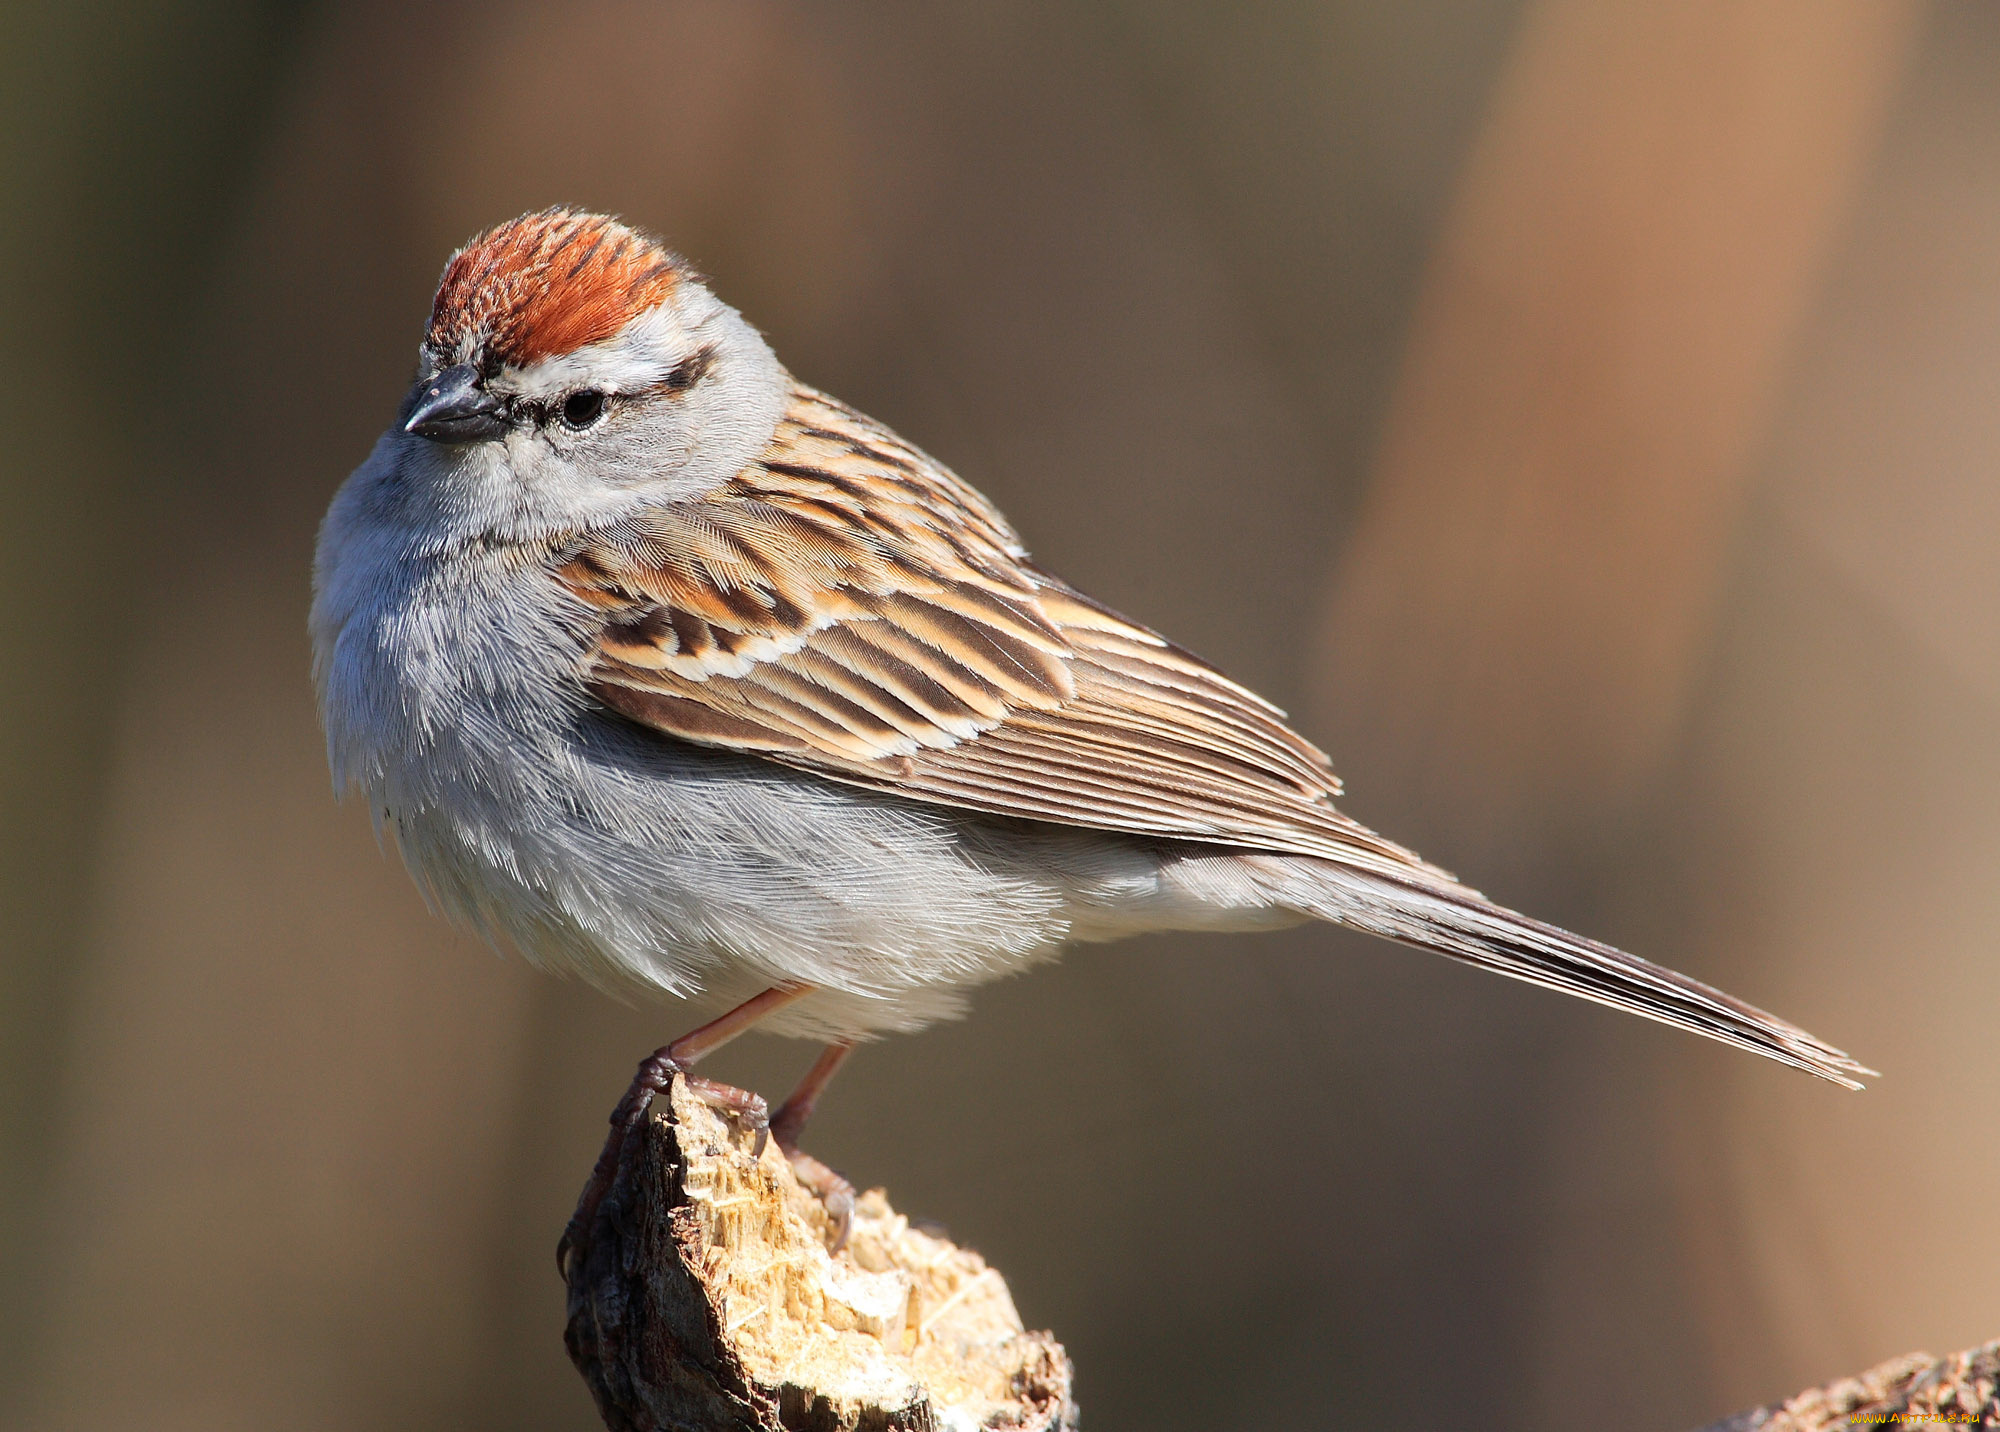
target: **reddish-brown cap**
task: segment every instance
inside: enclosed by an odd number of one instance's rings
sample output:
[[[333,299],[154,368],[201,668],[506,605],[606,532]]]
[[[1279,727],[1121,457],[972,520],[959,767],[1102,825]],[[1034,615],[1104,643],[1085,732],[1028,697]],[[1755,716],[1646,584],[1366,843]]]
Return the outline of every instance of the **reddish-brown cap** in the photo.
[[[432,350],[464,360],[466,340],[503,363],[521,366],[611,337],[633,318],[663,302],[691,271],[658,242],[607,216],[558,207],[511,220],[481,235],[452,257],[440,281],[425,342]]]

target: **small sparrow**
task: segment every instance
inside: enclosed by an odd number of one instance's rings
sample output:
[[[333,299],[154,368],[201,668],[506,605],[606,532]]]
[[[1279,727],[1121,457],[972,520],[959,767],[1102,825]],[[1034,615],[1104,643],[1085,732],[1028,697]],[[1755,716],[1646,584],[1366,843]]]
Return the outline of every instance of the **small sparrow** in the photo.
[[[606,216],[557,207],[500,225],[455,254],[442,274],[411,387],[393,423],[335,497],[319,536],[310,629],[335,786],[362,791],[420,882],[447,912],[533,961],[623,997],[695,997],[725,1013],[649,1058],[615,1118],[631,1121],[665,1080],[750,1026],[828,1041],[827,1052],[767,1126],[804,1174],[836,1200],[845,1184],[797,1150],[798,1127],[853,1042],[962,1014],[969,990],[1083,943],[1166,929],[1251,930],[1326,919],[1674,1025],[1855,1087],[1866,1069],[1814,1036],[1705,984],[1503,908],[1339,811],[1329,762],[1265,700],[1036,565],[999,511],[948,469],[880,424],[790,376],[760,334],[659,243]],[[703,1080],[691,1084],[761,1129],[762,1100]]]

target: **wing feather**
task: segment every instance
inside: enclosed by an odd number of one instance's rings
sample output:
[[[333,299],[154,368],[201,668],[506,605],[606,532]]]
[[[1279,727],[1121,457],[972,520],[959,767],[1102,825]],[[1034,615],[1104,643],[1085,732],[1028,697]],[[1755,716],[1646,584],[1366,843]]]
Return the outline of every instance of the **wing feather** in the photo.
[[[1033,565],[1000,514],[950,472],[871,420],[803,387],[762,460],[699,500],[664,504],[563,554],[555,574],[603,620],[586,679],[612,708],[680,739],[750,751],[848,783],[995,814],[1350,860],[1380,868],[1433,869],[1333,809],[1339,786],[1321,752],[1287,727],[1280,710],[1159,636],[1083,596]]]

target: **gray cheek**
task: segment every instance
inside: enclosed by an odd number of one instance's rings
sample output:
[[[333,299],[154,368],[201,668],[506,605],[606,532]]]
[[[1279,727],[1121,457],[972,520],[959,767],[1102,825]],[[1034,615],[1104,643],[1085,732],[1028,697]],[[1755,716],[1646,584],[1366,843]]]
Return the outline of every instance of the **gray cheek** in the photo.
[[[605,429],[593,455],[604,481],[629,490],[643,487],[676,497],[676,479],[690,467],[693,446],[689,435],[676,414],[656,412],[650,404],[647,411],[633,415],[633,420]]]
[[[552,530],[570,528],[603,514],[605,506],[640,493],[656,498],[671,496],[671,477],[686,465],[685,438],[680,432],[657,425],[616,424],[611,420],[585,434],[522,434],[508,439],[510,500],[524,516]]]

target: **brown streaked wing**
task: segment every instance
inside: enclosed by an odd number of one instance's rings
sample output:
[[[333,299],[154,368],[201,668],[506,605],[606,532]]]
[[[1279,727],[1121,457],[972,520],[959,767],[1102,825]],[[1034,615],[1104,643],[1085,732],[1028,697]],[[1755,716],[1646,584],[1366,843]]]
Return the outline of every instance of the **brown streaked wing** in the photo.
[[[1039,571],[995,509],[947,470],[872,420],[801,386],[762,460],[704,498],[663,506],[565,553],[556,575],[602,615],[603,629],[586,677],[594,694],[624,715],[683,740],[748,752],[837,780],[916,799],[1005,816],[1314,855],[1387,871],[1443,873],[1333,809],[1339,787],[1323,754],[1284,724],[1283,713],[1189,654]]]

